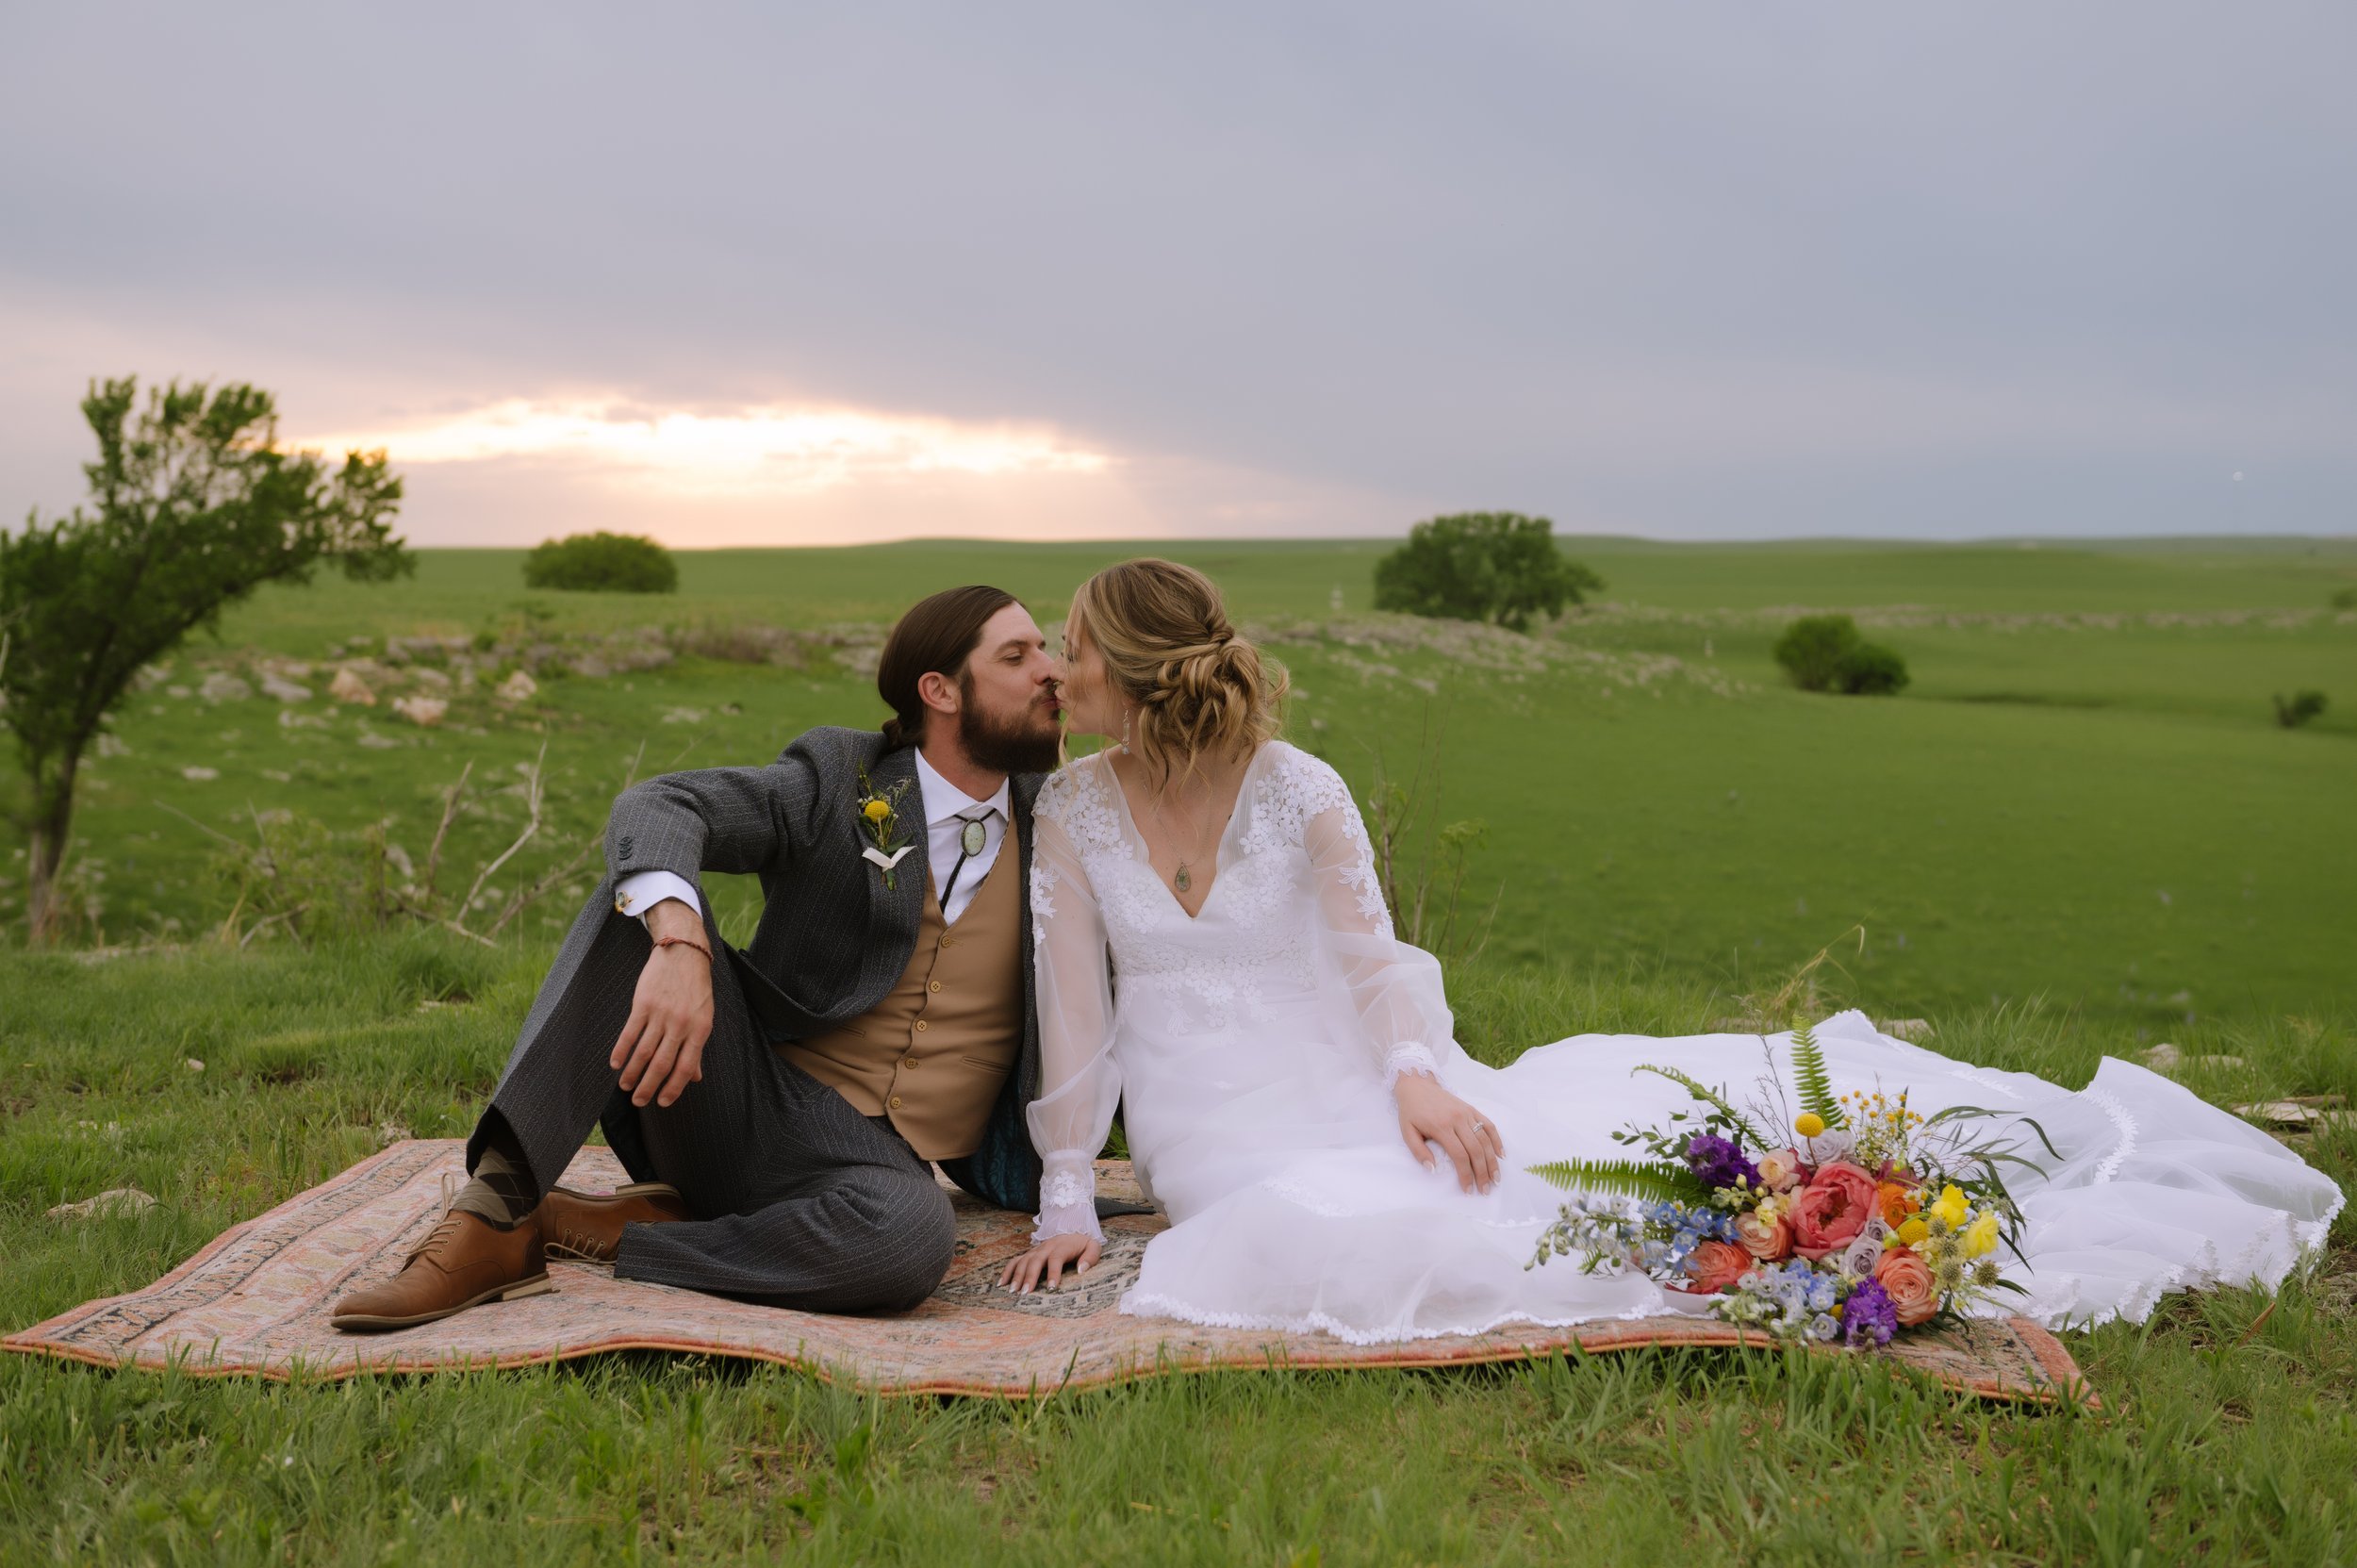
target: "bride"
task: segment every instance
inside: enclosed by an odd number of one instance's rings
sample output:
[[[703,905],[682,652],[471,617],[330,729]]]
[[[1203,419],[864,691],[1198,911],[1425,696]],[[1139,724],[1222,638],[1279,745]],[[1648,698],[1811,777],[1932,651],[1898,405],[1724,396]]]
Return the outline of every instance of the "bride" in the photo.
[[[1033,1246],[1002,1271],[1001,1284],[1025,1293],[1098,1261],[1093,1166],[1118,1103],[1140,1181],[1172,1224],[1150,1242],[1122,1312],[1213,1326],[1325,1332],[1363,1344],[1701,1309],[1640,1274],[1525,1267],[1562,1195],[1524,1167],[1552,1159],[1616,1157],[1611,1131],[1687,1108],[1682,1088],[1633,1067],[1656,1063],[1714,1084],[1746,1084],[1772,1066],[1789,1082],[1788,1036],[1578,1036],[1531,1050],[1502,1070],[1475,1062],[1455,1044],[1438,963],[1394,937],[1363,825],[1346,786],[1327,764],[1275,737],[1285,679],[1232,629],[1212,583],[1189,568],[1148,558],[1108,568],[1080,587],[1065,625],[1067,724],[1113,744],[1054,775],[1038,797],[1031,896],[1037,934],[1043,1081],[1030,1120],[1046,1168]],[[2323,1238],[2342,1200],[2337,1187],[2269,1137],[2146,1069],[2107,1058],[2088,1088],[2072,1093],[2031,1075],[1977,1068],[1879,1033],[1859,1013],[1842,1013],[1816,1031],[1837,1084],[1907,1088],[1918,1111],[1973,1104],[2033,1116],[2056,1152],[2012,1184],[2026,1219],[2012,1277],[2030,1293],[2004,1307],[2056,1327],[2144,1316],[2163,1292],[2217,1283],[2275,1284]]]

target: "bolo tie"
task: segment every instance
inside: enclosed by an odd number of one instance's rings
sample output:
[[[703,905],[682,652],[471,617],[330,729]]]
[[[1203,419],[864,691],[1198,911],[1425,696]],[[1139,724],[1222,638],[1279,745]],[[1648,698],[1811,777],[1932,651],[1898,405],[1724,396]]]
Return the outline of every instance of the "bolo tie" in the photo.
[[[960,833],[960,854],[939,900],[945,918],[952,897],[964,866],[983,850],[987,841],[985,825],[989,813],[987,807],[980,816],[961,815],[959,819],[964,824]]]

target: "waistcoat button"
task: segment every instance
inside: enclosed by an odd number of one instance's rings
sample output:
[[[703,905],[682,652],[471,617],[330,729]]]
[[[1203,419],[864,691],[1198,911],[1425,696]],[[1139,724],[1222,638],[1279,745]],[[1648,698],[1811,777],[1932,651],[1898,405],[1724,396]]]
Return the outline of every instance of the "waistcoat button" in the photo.
[[[942,988],[942,984],[939,981],[935,980],[929,982],[928,989],[931,992],[939,992]]]
[[[920,1018],[915,1021],[915,1031],[921,1032],[927,1030],[929,1026],[927,1020]]]
[[[896,1110],[900,1109],[902,1104],[901,1097],[894,1096],[889,1099],[888,1104],[889,1109]]]

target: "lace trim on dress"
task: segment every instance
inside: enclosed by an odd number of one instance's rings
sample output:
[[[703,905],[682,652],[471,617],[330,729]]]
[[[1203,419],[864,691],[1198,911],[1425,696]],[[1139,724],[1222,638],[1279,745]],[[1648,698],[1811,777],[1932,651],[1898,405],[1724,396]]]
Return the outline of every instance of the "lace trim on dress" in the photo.
[[[2126,1161],[2135,1153],[2139,1143],[2138,1128],[2135,1118],[2123,1103],[2108,1092],[2090,1087],[2082,1092],[2111,1119],[2118,1134],[2118,1142],[2113,1151],[2098,1163],[2092,1180],[2093,1185],[2107,1184],[2115,1179]]]
[[[1062,874],[1055,867],[1035,859],[1030,871],[1030,893],[1034,947],[1044,944],[1046,937],[1046,922],[1055,914],[1051,895]]]
[[[1294,1333],[1323,1332],[1349,1344],[1362,1345],[1482,1334],[1513,1325],[1555,1329],[1599,1322],[1632,1321],[1665,1315],[1691,1315],[1685,1310],[1669,1302],[1624,1312],[1558,1318],[1520,1312],[1504,1312],[1485,1321],[1464,1325],[1358,1329],[1324,1312],[1311,1312],[1297,1317],[1221,1312],[1198,1308],[1167,1296],[1131,1291],[1121,1298],[1118,1310],[1124,1315],[1172,1318],[1206,1327]]]
[[[1394,1090],[1398,1080],[1403,1075],[1412,1073],[1438,1081],[1441,1076],[1434,1052],[1420,1043],[1403,1043],[1393,1047],[1386,1058],[1384,1072],[1384,1085],[1387,1091]]]

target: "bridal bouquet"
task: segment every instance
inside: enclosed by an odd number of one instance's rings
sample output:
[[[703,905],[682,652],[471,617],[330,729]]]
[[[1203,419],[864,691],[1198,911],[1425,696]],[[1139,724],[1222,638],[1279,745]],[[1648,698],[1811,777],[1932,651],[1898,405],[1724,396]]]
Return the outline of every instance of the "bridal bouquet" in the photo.
[[[1835,1093],[1812,1030],[1803,1026],[1791,1038],[1798,1114],[1772,1071],[1762,1081],[1762,1102],[1739,1111],[1725,1096],[1670,1067],[1640,1066],[1684,1086],[1694,1103],[1660,1128],[1629,1127],[1612,1137],[1644,1150],[1645,1159],[1553,1162],[1532,1171],[1578,1194],[1541,1236],[1532,1268],[1559,1256],[1584,1255],[1588,1270],[1637,1268],[1670,1289],[1708,1297],[1715,1315],[1784,1340],[1885,1345],[1898,1333],[1953,1313],[1993,1292],[2020,1290],[2004,1279],[1995,1254],[2015,1243],[2021,1218],[2000,1176],[2002,1164],[2026,1164],[2010,1139],[1975,1134],[1992,1114],[1957,1106],[1925,1118],[1909,1108],[1905,1091]]]

